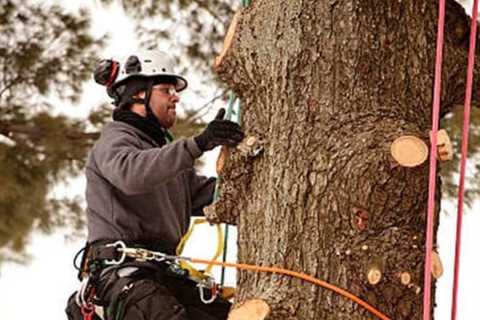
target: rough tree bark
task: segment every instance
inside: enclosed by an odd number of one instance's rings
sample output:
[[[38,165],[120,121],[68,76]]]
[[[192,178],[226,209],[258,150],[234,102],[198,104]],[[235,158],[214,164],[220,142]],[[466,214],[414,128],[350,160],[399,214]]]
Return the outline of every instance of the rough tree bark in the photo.
[[[422,310],[424,251],[427,200],[428,161],[414,168],[400,167],[390,155],[390,144],[402,135],[415,135],[429,144],[438,6],[437,1],[311,0],[254,0],[250,6],[238,14],[231,43],[216,64],[216,71],[242,99],[243,125],[248,136],[254,136],[263,143],[264,152],[256,158],[248,158],[241,152],[231,149],[222,172],[222,195],[215,207],[216,220],[238,225],[238,260],[243,263],[283,267],[313,275],[352,292],[394,319],[421,319]],[[236,303],[257,299],[265,301],[271,309],[268,319],[375,319],[372,315],[354,303],[325,289],[284,276],[238,272]],[[446,43],[442,102],[444,115],[455,104],[463,102],[469,21],[462,8],[449,0],[447,10]],[[436,229],[438,225],[439,197],[437,192]]]

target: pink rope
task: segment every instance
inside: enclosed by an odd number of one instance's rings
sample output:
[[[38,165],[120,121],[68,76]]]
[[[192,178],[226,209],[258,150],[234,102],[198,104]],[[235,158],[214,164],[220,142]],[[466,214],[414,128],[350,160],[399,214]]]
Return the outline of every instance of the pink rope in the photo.
[[[454,276],[452,298],[451,320],[455,320],[457,312],[457,303],[459,279],[459,272],[460,266],[462,223],[463,212],[464,190],[466,166],[468,147],[469,127],[470,119],[471,101],[473,81],[473,71],[475,56],[476,38],[477,30],[478,0],[474,0],[472,14],[470,40],[466,88],[464,110],[464,116],[462,144],[460,172],[457,211],[456,241],[454,267]]]
[[[439,0],[439,11],[437,39],[435,73],[434,94],[432,116],[432,130],[430,154],[430,167],[429,182],[428,205],[427,215],[426,254],[424,276],[424,293],[423,320],[430,320],[431,282],[431,269],[433,233],[433,222],[435,206],[436,174],[437,140],[437,136],[439,121],[439,115],[441,95],[441,82],[442,68],[443,52],[444,36],[445,14],[445,0]]]

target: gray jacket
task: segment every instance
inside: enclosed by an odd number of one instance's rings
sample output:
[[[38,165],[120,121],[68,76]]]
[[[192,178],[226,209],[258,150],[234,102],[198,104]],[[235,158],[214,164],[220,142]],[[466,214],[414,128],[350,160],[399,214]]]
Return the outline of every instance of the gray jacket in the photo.
[[[202,208],[212,202],[215,179],[196,175],[193,165],[195,161],[202,153],[192,138],[179,140],[159,148],[157,144],[147,135],[138,129],[123,122],[112,122],[105,125],[100,137],[89,154],[86,168],[87,184],[86,195],[87,203],[88,241],[103,240],[123,240],[135,242],[159,243],[167,247],[175,247],[188,229],[192,213],[201,213]]]

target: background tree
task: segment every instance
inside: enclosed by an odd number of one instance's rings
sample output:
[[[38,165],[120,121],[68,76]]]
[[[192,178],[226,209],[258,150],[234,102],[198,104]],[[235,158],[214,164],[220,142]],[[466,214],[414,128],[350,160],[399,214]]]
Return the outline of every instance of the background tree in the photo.
[[[92,70],[100,55],[100,50],[106,42],[92,38],[90,31],[91,14],[85,9],[75,14],[66,13],[61,6],[40,4],[32,1],[0,0],[0,67],[2,71],[0,75],[0,182],[0,263],[5,260],[25,261],[24,246],[31,232],[38,229],[48,233],[60,226],[69,226],[71,230],[83,230],[84,220],[81,197],[55,198],[51,192],[53,187],[83,172],[87,152],[98,135],[98,128],[111,117],[112,106],[105,104],[94,108],[88,119],[75,119],[58,114],[64,105],[78,104],[85,82],[91,79]],[[198,119],[204,109],[199,110],[185,110],[185,116],[179,119],[174,135],[179,136],[191,135],[202,126]],[[94,106],[81,106],[89,109]]]
[[[257,0],[239,14],[234,37],[223,59],[218,61],[217,72],[242,98],[244,126],[247,134],[263,142],[264,151],[261,157],[251,159],[232,149],[222,172],[224,180],[222,197],[209,214],[218,221],[236,223],[238,228],[238,260],[242,263],[282,267],[307,273],[346,289],[363,298],[394,319],[418,319],[422,316],[424,251],[428,181],[428,161],[415,168],[400,167],[390,155],[390,145],[398,137],[411,134],[421,137],[428,145],[431,116],[438,6],[436,1],[285,1]],[[254,298],[264,300],[272,310],[269,319],[374,319],[363,308],[329,291],[289,277],[238,272],[236,304]],[[452,125],[458,121],[451,113],[456,106],[463,103],[469,32],[469,18],[458,3],[448,0],[442,103],[442,117]],[[374,269],[382,274],[378,284],[367,277]],[[411,280],[403,284],[399,276],[407,272]],[[441,199],[437,193],[436,228]],[[477,89],[473,98],[478,105],[479,94]],[[474,152],[479,148],[477,140],[471,147]],[[480,69],[477,63],[476,80]]]
[[[78,173],[83,167],[86,151],[92,140],[90,134],[86,132],[86,121],[73,120],[64,116],[54,115],[53,97],[58,97],[68,104],[76,102],[82,92],[83,83],[89,76],[94,57],[100,46],[100,42],[93,39],[89,33],[89,17],[86,11],[81,11],[76,15],[67,14],[58,6],[42,6],[14,0],[0,0],[0,66],[1,70],[0,79],[0,241],[0,261],[6,259],[13,251],[20,252],[30,231],[37,227],[44,231],[50,230],[52,226],[61,225],[67,221],[74,224],[80,221],[74,213],[79,213],[78,201],[65,199],[53,199],[49,195],[53,185]]]

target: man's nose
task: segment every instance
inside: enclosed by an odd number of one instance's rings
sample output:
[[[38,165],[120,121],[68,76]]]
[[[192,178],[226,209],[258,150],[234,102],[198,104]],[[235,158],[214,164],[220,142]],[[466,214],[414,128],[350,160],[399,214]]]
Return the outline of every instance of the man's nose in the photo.
[[[171,96],[171,101],[175,103],[179,102],[180,98],[177,94],[175,94]]]

